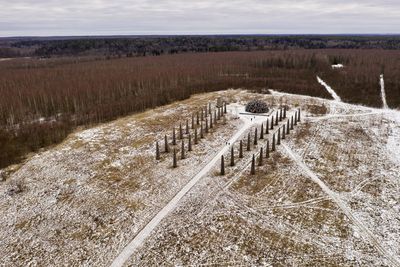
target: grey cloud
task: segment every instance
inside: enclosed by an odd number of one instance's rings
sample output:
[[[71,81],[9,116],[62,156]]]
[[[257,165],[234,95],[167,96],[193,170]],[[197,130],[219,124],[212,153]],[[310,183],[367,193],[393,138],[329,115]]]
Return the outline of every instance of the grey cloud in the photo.
[[[100,0],[35,0],[16,0],[10,1],[0,0],[0,36],[31,35],[69,35],[124,34],[196,34],[219,33],[257,33],[261,34],[278,33],[400,33],[400,1],[385,0],[381,1],[363,0],[352,1],[346,0],[302,0],[294,1],[284,0],[280,1],[262,0],[222,0],[218,1],[204,0],[187,1],[183,0],[116,0],[112,1]]]

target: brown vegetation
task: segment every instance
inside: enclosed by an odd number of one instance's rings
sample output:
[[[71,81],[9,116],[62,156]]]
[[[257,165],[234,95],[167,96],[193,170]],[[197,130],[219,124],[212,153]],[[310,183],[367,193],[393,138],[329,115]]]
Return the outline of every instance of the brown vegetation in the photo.
[[[396,74],[400,69],[400,52],[379,50],[288,50],[281,51],[239,52],[167,55],[157,57],[127,58],[111,60],[75,59],[50,59],[46,60],[22,59],[0,62],[0,93],[3,97],[0,101],[0,167],[6,166],[21,159],[26,153],[63,140],[76,126],[104,122],[133,112],[137,112],[186,98],[196,93],[235,88],[263,89],[270,88],[287,92],[329,98],[330,96],[323,87],[315,81],[318,74],[337,91],[344,101],[376,106],[381,106],[379,82],[379,75],[384,72],[389,106],[397,108],[400,104],[400,81]],[[332,70],[330,65],[337,62],[342,63],[346,66],[341,70]]]

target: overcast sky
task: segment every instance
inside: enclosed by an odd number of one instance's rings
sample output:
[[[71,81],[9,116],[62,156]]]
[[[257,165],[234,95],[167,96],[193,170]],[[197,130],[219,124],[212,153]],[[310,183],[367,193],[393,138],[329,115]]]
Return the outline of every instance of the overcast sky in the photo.
[[[0,36],[22,36],[89,35],[150,34],[288,34],[315,33],[323,34],[340,33],[400,33],[400,0],[276,0],[142,0],[8,0],[0,0]]]

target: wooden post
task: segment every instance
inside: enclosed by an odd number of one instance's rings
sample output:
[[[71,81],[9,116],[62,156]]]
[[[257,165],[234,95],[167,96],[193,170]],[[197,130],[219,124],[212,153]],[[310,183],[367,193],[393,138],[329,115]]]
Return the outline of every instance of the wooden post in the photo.
[[[262,122],[261,126],[260,135],[260,139],[263,140],[264,138],[264,125]]]
[[[293,114],[291,117],[291,125],[290,130],[293,130],[294,128],[293,124],[294,126]]]
[[[196,122],[198,126],[200,123],[199,112],[197,110],[196,118]]]
[[[286,125],[284,124],[282,128],[282,139],[285,139],[286,129]]]
[[[205,110],[201,109],[201,121],[204,121],[204,111]]]
[[[255,130],[254,143],[255,146],[258,145],[258,130],[256,126]]]
[[[201,121],[200,134],[200,138],[203,139],[204,137],[203,128],[203,124]]]
[[[281,143],[281,132],[280,134],[281,130],[279,127],[278,131],[277,144],[278,145],[282,144]]]
[[[211,114],[210,117],[210,124],[209,128],[212,129],[213,127],[213,118]]]
[[[227,105],[225,101],[224,104],[224,113],[227,114]]]
[[[299,107],[298,112],[298,122],[302,121],[301,120],[301,111]]]
[[[243,158],[243,142],[241,139],[240,141],[239,156],[239,158]]]
[[[192,147],[191,134],[189,134],[188,139],[188,151],[191,152],[192,151]]]
[[[208,123],[208,118],[206,118],[205,121],[205,133],[208,133],[209,132]]]
[[[287,121],[286,130],[286,134],[289,135],[290,133],[290,124],[288,119]]]
[[[189,134],[189,124],[187,119],[186,122],[186,132],[184,133]]]
[[[194,133],[195,135],[194,140],[194,144],[198,144],[198,135],[197,128],[195,128]]]
[[[209,102],[209,106],[208,110],[210,115],[212,115],[211,104],[211,102]]]
[[[194,129],[195,129],[195,124],[194,115],[192,114],[191,128]]]
[[[284,110],[284,118],[286,119],[287,118],[287,114],[285,113],[287,113],[287,109],[285,105]]]
[[[263,147],[260,148],[260,152],[258,166],[262,166],[263,164]]]
[[[298,115],[297,110],[295,114],[294,125],[296,126],[297,125],[297,121]]]
[[[250,151],[251,149],[250,145],[251,141],[250,133],[248,133],[247,146],[247,151]]]
[[[282,121],[283,117],[283,112],[281,107],[279,111],[280,112],[279,119],[279,121]]]
[[[267,140],[266,151],[266,158],[268,159],[270,156],[270,152],[269,154],[270,150],[269,140]]]
[[[173,129],[173,135],[172,139],[174,139],[172,141],[173,145],[176,145],[176,135],[175,126]]]
[[[266,126],[266,130],[265,134],[267,134],[268,136],[269,132],[269,119],[267,119]]]
[[[157,140],[156,145],[156,160],[160,160],[160,152],[159,147],[159,143]]]
[[[165,135],[164,140],[164,145],[165,153],[169,153],[169,148],[167,135]]]
[[[253,153],[251,167],[251,172],[250,173],[251,175],[255,175],[255,156]]]
[[[275,151],[276,150],[275,147],[275,133],[273,134],[272,143],[272,147],[271,151]]]
[[[174,147],[173,152],[173,168],[176,168],[177,166],[177,159],[176,150]]]
[[[220,175],[223,175],[221,176],[225,175],[225,166],[224,161],[224,157],[222,154],[221,159],[221,166]]]
[[[277,126],[279,122],[279,116],[278,111],[276,111],[275,124],[275,126]]]
[[[182,160],[185,159],[185,152],[184,141],[182,138],[181,147],[181,158]]]
[[[234,155],[234,148],[235,147],[231,146],[231,160],[230,165],[231,167],[235,166]]]
[[[271,125],[270,130],[273,130],[274,128],[274,116],[272,116],[271,119]]]
[[[182,125],[180,122],[179,131],[179,139],[183,139],[183,134]]]

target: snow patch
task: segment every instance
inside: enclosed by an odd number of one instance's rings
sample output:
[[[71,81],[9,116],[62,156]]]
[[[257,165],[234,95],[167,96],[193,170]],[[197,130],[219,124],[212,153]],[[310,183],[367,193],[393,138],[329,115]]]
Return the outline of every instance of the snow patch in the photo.
[[[381,95],[383,106],[384,109],[389,109],[388,105],[387,105],[385,89],[384,82],[384,76],[382,73],[380,76]]]
[[[337,95],[335,91],[328,85],[318,76],[317,77],[318,82],[326,88],[326,89],[336,101],[342,102],[341,98]]]
[[[339,69],[344,68],[344,65],[342,64],[334,64],[333,66],[332,64],[332,69]]]

